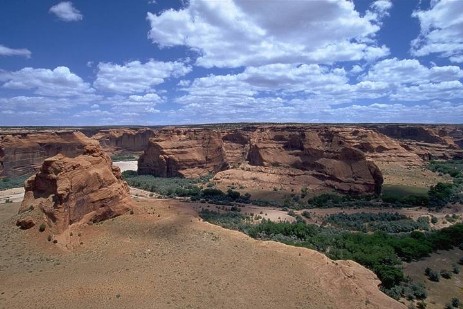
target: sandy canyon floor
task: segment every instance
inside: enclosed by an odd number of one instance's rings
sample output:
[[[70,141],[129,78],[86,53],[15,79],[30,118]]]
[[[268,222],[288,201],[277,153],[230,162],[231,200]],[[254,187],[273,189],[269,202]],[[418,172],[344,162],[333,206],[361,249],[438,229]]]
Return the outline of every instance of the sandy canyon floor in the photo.
[[[406,308],[378,291],[377,286],[378,282],[373,274],[354,262],[344,261],[332,261],[316,251],[288,246],[279,243],[254,240],[238,232],[227,230],[202,221],[197,215],[195,208],[184,202],[143,197],[142,192],[135,192],[138,209],[133,215],[126,215],[98,224],[74,227],[70,233],[59,239],[58,243],[49,242],[47,230],[41,234],[36,227],[26,231],[20,230],[13,224],[20,202],[0,204],[0,308],[241,308]]]

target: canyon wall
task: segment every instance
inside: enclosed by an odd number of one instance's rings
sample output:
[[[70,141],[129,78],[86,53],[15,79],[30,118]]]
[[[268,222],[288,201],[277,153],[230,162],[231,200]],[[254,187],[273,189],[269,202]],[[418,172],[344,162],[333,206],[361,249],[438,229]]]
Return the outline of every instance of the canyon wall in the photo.
[[[5,177],[14,177],[31,174],[38,170],[43,161],[47,158],[58,154],[62,154],[69,157],[74,157],[83,153],[84,146],[89,143],[99,143],[108,154],[120,152],[142,152],[147,146],[150,138],[154,136],[155,132],[150,129],[106,129],[82,128],[83,133],[74,129],[64,129],[57,131],[51,129],[41,130],[40,131],[23,129],[7,130],[0,132],[0,178]]]
[[[83,153],[84,146],[90,142],[100,144],[106,153],[145,153],[140,159],[140,173],[168,177],[193,177],[214,174],[216,181],[231,185],[238,182],[247,183],[251,186],[296,189],[306,183],[315,189],[329,187],[342,191],[367,192],[377,190],[379,179],[371,161],[388,177],[397,175],[396,171],[413,169],[415,174],[424,170],[427,161],[433,159],[463,158],[463,127],[456,125],[415,125],[393,124],[355,125],[256,125],[216,125],[197,127],[177,127],[130,129],[81,128],[87,136],[71,128],[34,130],[25,128],[4,128],[0,130],[0,177],[13,177],[34,173],[45,159],[60,153],[68,157],[74,157]]]
[[[242,128],[226,130],[210,129],[179,128],[159,131],[139,160],[139,174],[150,174],[161,177],[196,177],[216,173],[215,179],[219,181],[223,179],[243,183],[247,174],[252,174],[254,178],[262,178],[259,183],[275,183],[279,185],[293,182],[297,185],[322,189],[328,187],[342,192],[361,193],[379,193],[383,179],[380,171],[374,163],[368,160],[363,152],[349,144],[338,131],[326,126],[250,126]]]
[[[104,149],[109,152],[124,151],[128,151],[139,152],[143,151],[147,147],[150,138],[154,137],[155,133],[153,129],[110,129],[108,130],[101,130],[97,133],[92,136],[92,138],[97,140]]]
[[[384,125],[375,125],[371,126],[372,129],[400,143],[403,148],[419,156],[424,160],[441,159],[463,158],[462,145],[463,147],[463,127],[455,125],[410,125],[386,124]]]
[[[97,142],[88,138],[80,132],[66,131],[60,132],[33,132],[25,133],[0,135],[0,177],[13,177],[30,174],[37,170],[45,159],[58,154],[62,154],[69,157],[74,157],[83,153],[85,145],[90,143],[97,144]]]

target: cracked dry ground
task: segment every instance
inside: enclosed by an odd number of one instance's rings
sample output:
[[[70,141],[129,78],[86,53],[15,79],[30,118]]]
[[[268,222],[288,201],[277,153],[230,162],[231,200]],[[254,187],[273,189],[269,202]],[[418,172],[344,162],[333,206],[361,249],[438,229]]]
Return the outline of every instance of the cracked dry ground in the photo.
[[[377,290],[378,281],[372,273],[355,263],[343,261],[333,262],[321,254],[311,250],[287,246],[279,243],[254,240],[236,231],[231,231],[203,222],[189,204],[172,200],[138,199],[139,210],[132,215],[126,215],[98,224],[73,228],[72,236],[68,235],[70,249],[61,244],[47,241],[48,232],[39,233],[37,226],[23,232],[13,224],[19,203],[0,204],[0,308],[227,308],[405,308],[401,303],[396,302]]]

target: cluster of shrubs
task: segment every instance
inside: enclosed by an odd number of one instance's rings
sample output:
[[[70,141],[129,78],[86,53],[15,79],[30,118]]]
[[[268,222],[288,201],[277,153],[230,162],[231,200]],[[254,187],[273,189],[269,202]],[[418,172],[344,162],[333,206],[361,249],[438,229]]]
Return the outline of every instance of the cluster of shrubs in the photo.
[[[435,282],[439,282],[440,280],[440,273],[431,269],[432,268],[427,267],[425,270],[425,274],[428,278],[430,280]]]
[[[446,308],[459,308],[461,303],[459,299],[454,297],[455,298],[452,298],[450,303],[446,305]]]
[[[445,174],[449,175],[454,178],[459,178],[462,176],[463,166],[463,161],[459,160],[455,160],[437,161],[434,160],[429,162],[428,168],[432,171],[437,172],[441,174]]]
[[[463,201],[462,197],[458,195],[459,189],[455,184],[442,183],[438,183],[434,186],[431,186],[427,194],[386,195],[380,196],[379,197],[368,195],[359,196],[351,195],[342,195],[327,193],[308,199],[308,203],[309,207],[326,208],[340,207],[341,208],[357,208],[380,207],[427,207],[435,209],[440,209],[450,202],[454,202]]]
[[[393,287],[387,290],[387,294],[395,299],[399,299],[403,297],[410,301],[415,300],[423,300],[427,298],[427,292],[425,287],[422,283],[418,283],[407,280],[401,284]]]
[[[151,175],[138,175],[136,171],[124,171],[122,174],[123,179],[131,186],[139,188],[148,191],[157,193],[164,196],[174,197],[181,196],[188,196],[197,194],[200,190],[198,186],[208,181],[207,178],[190,179],[182,178],[167,178],[155,177]]]
[[[458,264],[453,264],[452,267],[452,271],[447,270],[443,269],[439,272],[436,271],[428,267],[425,270],[425,274],[428,278],[430,280],[435,282],[439,282],[441,277],[445,279],[450,279],[452,278],[452,274],[459,274],[460,272],[460,268]],[[459,262],[463,265],[463,258],[461,258]]]
[[[446,161],[431,161],[428,166],[430,170],[443,174],[450,175],[453,179],[453,183],[439,183],[431,187],[428,194],[429,196],[429,207],[441,208],[450,202],[463,202],[463,194],[461,193],[463,189],[463,161],[459,160],[448,160]]]
[[[247,217],[239,212],[234,211],[222,213],[215,211],[207,209],[202,209],[200,212],[200,217],[207,221],[221,226],[230,229],[245,231],[248,225],[249,225],[246,221]]]
[[[429,206],[429,199],[428,195],[418,194],[394,195],[385,195],[381,196],[367,195],[342,195],[329,193],[325,193],[314,197],[309,198],[307,202],[309,207],[324,208],[331,208],[335,207],[344,208],[357,208],[380,207],[411,207],[422,206],[426,207]]]
[[[421,217],[416,221],[404,215],[397,213],[368,213],[362,212],[353,214],[339,213],[330,215],[325,218],[325,222],[337,227],[344,229],[355,231],[369,232],[372,231],[383,231],[389,233],[398,233],[411,232],[415,230],[429,230],[429,217]]]
[[[244,203],[246,204],[250,202],[251,195],[247,193],[243,195],[240,194],[240,192],[229,189],[226,193],[218,189],[212,188],[201,189],[196,195],[190,195],[192,201],[207,201],[207,202],[219,205],[231,205],[234,203]]]
[[[342,207],[372,207],[375,203],[375,197],[371,195],[341,195],[329,193],[325,193],[308,199],[307,204],[308,202],[309,207],[323,208]]]

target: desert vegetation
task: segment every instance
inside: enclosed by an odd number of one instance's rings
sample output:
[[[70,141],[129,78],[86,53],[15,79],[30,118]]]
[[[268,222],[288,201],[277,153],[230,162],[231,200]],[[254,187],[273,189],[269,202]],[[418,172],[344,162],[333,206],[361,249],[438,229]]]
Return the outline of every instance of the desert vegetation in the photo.
[[[432,171],[451,176],[453,180],[452,183],[438,183],[430,188],[428,193],[429,197],[429,207],[441,208],[449,203],[463,202],[463,160],[448,160],[446,161],[432,161],[429,163],[429,167]]]
[[[128,154],[122,153],[120,154],[113,154],[111,157],[111,158],[113,162],[120,161],[134,161],[138,160],[138,156],[134,154]]]
[[[324,221],[336,227],[347,230],[355,231],[368,232],[381,231],[389,233],[396,233],[411,232],[417,230],[425,231],[430,229],[429,218],[425,216],[419,218],[416,221],[404,215],[397,213],[370,213],[362,212],[351,214],[340,213],[329,215]]]
[[[409,290],[416,291],[415,298],[420,299],[425,295],[421,290],[408,281],[403,272],[401,265],[402,261],[410,261],[419,259],[427,256],[438,249],[448,249],[461,244],[463,237],[463,224],[456,224],[450,227],[435,231],[420,231],[387,233],[381,230],[381,225],[373,232],[367,233],[362,231],[354,233],[343,228],[353,226],[345,223],[345,216],[338,216],[327,219],[338,223],[341,227],[324,227],[306,223],[300,220],[293,223],[287,222],[273,222],[269,220],[263,219],[258,223],[251,223],[249,216],[236,212],[229,212],[223,213],[204,209],[199,213],[203,219],[227,228],[239,230],[254,238],[279,241],[287,244],[315,249],[326,254],[333,259],[352,259],[372,270],[377,274],[382,283],[382,288],[390,295],[397,298],[409,294]],[[387,221],[391,222],[405,220],[402,216],[396,214],[384,215],[361,214],[350,217],[352,222],[355,218],[361,224],[366,221],[370,222]]]
[[[24,185],[25,180],[26,180],[31,176],[29,175],[24,175],[24,176],[0,178],[0,190],[5,190],[13,188],[23,187]]]

